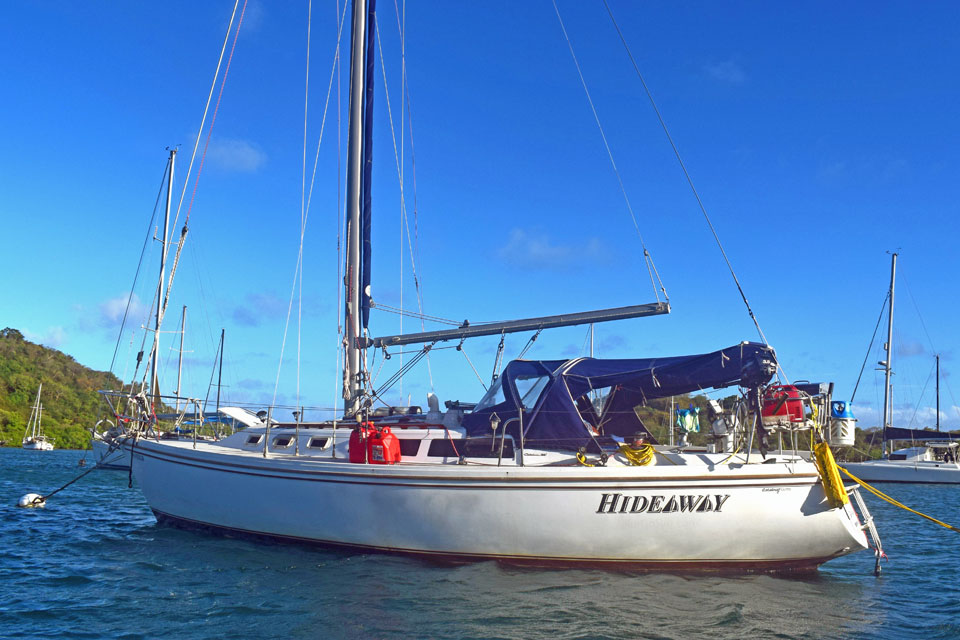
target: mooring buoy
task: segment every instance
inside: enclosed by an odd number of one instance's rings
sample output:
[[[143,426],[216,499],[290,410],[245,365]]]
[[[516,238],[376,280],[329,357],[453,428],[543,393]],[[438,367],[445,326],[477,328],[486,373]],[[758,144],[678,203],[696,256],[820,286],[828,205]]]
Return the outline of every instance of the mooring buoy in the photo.
[[[19,498],[18,507],[29,508],[41,508],[45,506],[45,499],[40,494],[34,493],[29,493]]]

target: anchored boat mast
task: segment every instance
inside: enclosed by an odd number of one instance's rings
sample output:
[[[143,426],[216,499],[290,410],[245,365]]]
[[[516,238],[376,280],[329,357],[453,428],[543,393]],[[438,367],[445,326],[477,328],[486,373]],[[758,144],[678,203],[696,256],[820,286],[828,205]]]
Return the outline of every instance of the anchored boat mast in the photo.
[[[894,295],[896,264],[898,253],[892,253],[891,276],[889,295],[888,322],[888,334],[885,346],[886,358],[884,363],[885,373],[884,401],[883,416],[883,423],[884,433],[886,433],[886,429],[891,426],[892,416],[891,380],[892,370],[892,341],[894,306]]]
[[[349,112],[348,150],[346,254],[345,262],[344,357],[343,384],[344,416],[352,416],[359,410],[362,391],[361,349],[358,340],[361,334],[360,300],[361,194],[364,128],[363,107],[366,70],[365,59],[367,32],[367,0],[354,0],[353,4]]]
[[[938,353],[936,356],[936,428],[937,432],[940,432],[940,399],[939,382],[940,376],[939,372],[940,366],[939,368],[940,357]]]
[[[160,257],[160,270],[156,300],[156,309],[152,355],[151,384],[154,408],[161,403],[158,376],[159,348],[159,338],[163,312],[162,308],[163,302],[166,257],[169,232],[169,221],[170,217],[176,148],[171,148],[168,162],[169,166],[166,203]]]
[[[178,372],[176,394],[176,409],[179,414],[180,408],[181,380],[182,378],[182,368],[185,327],[187,305],[184,305],[182,311],[181,331],[179,355],[178,360]]]

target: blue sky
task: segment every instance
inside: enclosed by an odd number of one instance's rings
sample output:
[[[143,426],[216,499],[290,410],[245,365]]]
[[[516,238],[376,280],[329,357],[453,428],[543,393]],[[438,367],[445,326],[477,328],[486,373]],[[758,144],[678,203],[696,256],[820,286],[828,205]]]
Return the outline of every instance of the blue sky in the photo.
[[[851,394],[889,281],[889,250],[901,250],[894,343],[896,424],[923,427],[933,422],[933,352],[942,355],[942,422],[960,429],[960,384],[949,374],[957,367],[958,207],[954,191],[960,165],[958,4],[952,3],[688,3],[610,1],[765,333],[790,378],[836,382],[838,397]],[[455,320],[501,320],[654,301],[638,239],[550,1],[476,3],[416,2],[406,7],[406,56],[412,121],[405,124],[403,159],[407,219],[418,240],[417,270],[426,313]],[[180,189],[233,3],[146,3],[10,3],[0,24],[5,152],[0,160],[0,214],[4,240],[0,260],[0,321],[99,370],[107,368],[160,183],[168,145],[179,145],[177,194]],[[188,305],[185,391],[205,395],[221,327],[226,329],[226,401],[268,402],[273,396],[298,250],[302,187],[307,3],[249,2],[191,213],[191,228],[164,329],[176,331],[181,305]],[[758,337],[602,3],[557,1],[643,235],[670,296],[672,315],[597,326],[595,351],[601,358],[701,353]],[[305,241],[300,378],[301,404],[330,407],[337,393],[338,144],[344,144],[346,71],[335,80],[318,160]],[[380,63],[377,59],[374,300],[412,310],[417,306]],[[306,153],[312,170],[336,43],[336,2],[313,2]],[[477,400],[484,391],[461,352],[435,351],[394,393],[421,405],[431,387],[443,399]],[[400,146],[400,51],[395,4],[381,0],[378,15],[393,122]],[[586,328],[570,328],[541,335],[527,357],[556,358],[583,354]],[[862,427],[874,425],[882,396],[876,344],[855,401]],[[276,402],[296,401],[297,313],[293,313]],[[140,323],[149,305],[159,256],[152,240],[134,303]],[[464,349],[486,382],[490,377],[497,338],[469,341]],[[141,338],[125,333],[114,372],[129,374]],[[163,334],[164,388],[175,386],[174,335]],[[374,335],[400,331],[396,315],[374,312]],[[507,337],[505,358],[517,356],[530,335]],[[384,381],[399,358],[373,365]],[[419,330],[419,322],[406,318],[403,331]]]

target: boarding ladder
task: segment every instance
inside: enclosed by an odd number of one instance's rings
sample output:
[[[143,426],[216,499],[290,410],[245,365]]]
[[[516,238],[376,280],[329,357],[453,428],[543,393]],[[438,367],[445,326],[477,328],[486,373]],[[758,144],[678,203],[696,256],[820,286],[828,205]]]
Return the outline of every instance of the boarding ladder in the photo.
[[[862,517],[861,529],[868,532],[873,542],[876,560],[874,574],[879,577],[881,571],[880,559],[886,556],[883,551],[882,544],[873,517],[870,513],[861,495],[858,486],[854,485],[846,489],[849,496],[850,495],[856,503],[857,509]]]

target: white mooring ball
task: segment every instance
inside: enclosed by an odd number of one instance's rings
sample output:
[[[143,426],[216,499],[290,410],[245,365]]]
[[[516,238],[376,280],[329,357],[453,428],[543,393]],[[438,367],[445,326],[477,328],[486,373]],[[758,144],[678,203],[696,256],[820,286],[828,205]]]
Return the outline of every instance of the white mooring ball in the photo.
[[[19,498],[18,507],[30,508],[43,507],[45,506],[45,501],[40,494],[34,493],[29,493]]]

